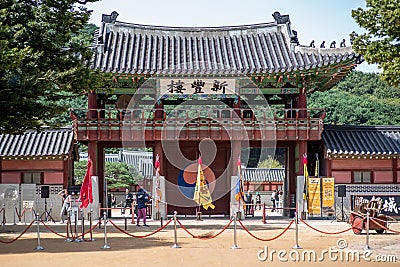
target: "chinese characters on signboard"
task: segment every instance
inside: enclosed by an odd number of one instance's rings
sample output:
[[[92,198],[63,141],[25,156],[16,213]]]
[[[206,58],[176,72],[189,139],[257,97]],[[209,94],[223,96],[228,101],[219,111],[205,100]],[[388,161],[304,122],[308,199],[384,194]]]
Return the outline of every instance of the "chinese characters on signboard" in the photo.
[[[160,79],[160,91],[161,95],[172,94],[190,95],[197,94],[235,94],[235,79],[216,78],[208,79],[204,79],[196,78],[192,79],[170,78],[169,79]]]
[[[374,196],[353,196],[352,203],[352,208],[353,210],[359,208],[360,205],[364,203],[368,204],[369,202],[372,198],[377,199],[381,199],[382,203],[382,208],[381,213],[392,216],[400,216],[400,196],[383,196],[376,195]]]

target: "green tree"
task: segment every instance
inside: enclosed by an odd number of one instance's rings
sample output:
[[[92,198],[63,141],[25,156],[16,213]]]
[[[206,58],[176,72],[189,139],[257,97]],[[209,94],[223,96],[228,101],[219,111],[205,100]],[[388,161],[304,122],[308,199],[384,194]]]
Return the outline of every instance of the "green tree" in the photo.
[[[263,161],[259,162],[258,166],[256,167],[261,168],[283,168],[283,165],[276,159],[270,156],[268,156],[268,158]]]
[[[63,112],[68,108],[57,101],[71,95],[79,95],[100,87],[107,87],[109,75],[89,69],[92,52],[86,41],[78,37],[88,20],[91,12],[75,0],[44,1],[34,0],[2,0],[0,4],[0,90],[2,111],[0,115],[0,133],[18,133],[30,129],[37,129],[46,124],[47,119]],[[95,2],[99,0],[79,1],[82,2]]]
[[[355,51],[363,56],[368,63],[376,63],[383,71],[381,75],[382,79],[390,85],[398,87],[400,80],[400,5],[400,0],[366,0],[366,10],[359,8],[352,11],[352,15],[358,24],[368,32],[360,34],[354,32],[351,34],[352,44]]]
[[[143,176],[138,172],[136,168],[132,166],[125,163],[119,162],[105,162],[105,177],[107,181],[108,187],[109,189],[120,188],[128,187],[137,183],[137,181],[143,179]],[[82,184],[86,171],[87,161],[82,161],[78,162],[75,162],[74,168],[75,176],[75,184]]]
[[[400,125],[400,91],[386,84],[380,80],[378,74],[373,73],[351,72],[348,76],[329,91],[321,92],[316,92],[310,95],[308,99],[308,107],[313,108],[326,108],[326,113],[325,123],[330,124],[376,125]]]

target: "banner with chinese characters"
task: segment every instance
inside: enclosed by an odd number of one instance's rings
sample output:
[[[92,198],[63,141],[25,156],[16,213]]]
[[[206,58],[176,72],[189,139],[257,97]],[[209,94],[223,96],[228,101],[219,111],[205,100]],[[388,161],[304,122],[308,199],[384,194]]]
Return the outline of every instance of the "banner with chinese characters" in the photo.
[[[320,191],[320,178],[308,178],[308,214],[311,215],[320,215],[321,211],[321,205],[320,196],[321,198]]]
[[[352,197],[351,206],[353,211],[358,211],[360,210],[360,206],[364,204],[366,208],[367,207],[370,200],[373,198],[376,200],[380,200],[381,202],[381,213],[385,215],[392,216],[400,216],[400,195],[381,195],[377,194],[375,195],[356,195],[358,196],[353,195]]]
[[[163,78],[159,79],[160,95],[213,95],[217,94],[224,95],[230,95],[235,94],[235,83],[236,79],[216,78],[209,78],[205,79],[199,78],[176,78]]]
[[[322,180],[322,215],[325,216],[332,216],[335,212],[334,207],[335,209],[334,196],[334,178],[321,178]]]

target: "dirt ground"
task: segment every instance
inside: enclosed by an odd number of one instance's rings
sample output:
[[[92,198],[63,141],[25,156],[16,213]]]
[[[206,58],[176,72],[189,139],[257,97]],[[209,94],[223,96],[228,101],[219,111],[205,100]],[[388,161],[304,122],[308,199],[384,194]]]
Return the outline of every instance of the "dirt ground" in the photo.
[[[372,231],[369,243],[371,254],[364,254],[366,243],[366,234],[356,235],[351,231],[340,234],[323,234],[311,229],[300,221],[299,228],[299,245],[302,249],[292,249],[295,244],[295,228],[294,224],[280,237],[272,241],[260,241],[251,236],[238,223],[236,244],[240,249],[232,249],[234,242],[234,235],[233,224],[215,238],[204,240],[193,238],[178,226],[178,244],[182,248],[172,248],[174,241],[173,223],[169,224],[166,228],[149,237],[143,238],[131,237],[108,224],[107,228],[109,249],[104,249],[104,228],[100,229],[96,228],[94,232],[95,242],[65,242],[65,238],[57,236],[40,225],[41,246],[45,247],[43,251],[36,251],[37,243],[36,224],[15,243],[7,244],[0,243],[0,267],[17,266],[71,266],[162,266],[289,266],[399,266],[400,258],[400,234],[388,233],[379,235]],[[277,217],[268,219],[266,224],[262,224],[260,219],[247,219],[242,222],[255,237],[267,239],[277,236],[288,226],[290,219]],[[181,223],[194,235],[209,237],[219,233],[230,220],[221,218],[205,218],[201,221],[197,221],[193,218],[180,218]],[[309,224],[318,229],[328,232],[335,232],[347,229],[351,226],[346,223],[326,221],[309,221]],[[27,226],[23,224],[14,226],[9,224],[0,229],[0,240],[5,241],[15,239]],[[160,226],[160,222],[149,220],[150,228],[144,228],[129,224],[127,232],[134,235],[145,235],[157,230]],[[51,229],[65,236],[66,225],[47,223]],[[390,224],[391,229],[400,231],[400,223]],[[119,227],[124,228],[124,220],[115,220]],[[316,259],[312,259],[315,251]],[[311,261],[307,258],[311,254]],[[392,261],[391,263],[381,261]],[[356,254],[360,256],[359,260]]]

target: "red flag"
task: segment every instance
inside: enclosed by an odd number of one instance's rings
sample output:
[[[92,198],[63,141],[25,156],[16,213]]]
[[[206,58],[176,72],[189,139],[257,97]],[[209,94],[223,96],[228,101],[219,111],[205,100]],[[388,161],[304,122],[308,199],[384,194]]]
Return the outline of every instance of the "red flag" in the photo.
[[[85,175],[84,180],[81,187],[80,194],[80,198],[81,202],[80,209],[85,208],[89,205],[88,204],[93,202],[92,187],[91,175],[90,171],[92,164],[92,162],[90,158],[88,160],[87,166],[87,170]]]
[[[158,211],[159,209],[159,204],[161,201],[162,197],[162,193],[160,185],[160,177],[159,173],[160,169],[160,161],[158,153],[156,156],[156,160],[154,165],[156,169],[155,195],[155,207]]]
[[[160,165],[159,155],[158,154],[156,155],[155,168],[158,172],[159,171]]]

